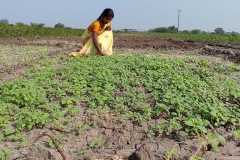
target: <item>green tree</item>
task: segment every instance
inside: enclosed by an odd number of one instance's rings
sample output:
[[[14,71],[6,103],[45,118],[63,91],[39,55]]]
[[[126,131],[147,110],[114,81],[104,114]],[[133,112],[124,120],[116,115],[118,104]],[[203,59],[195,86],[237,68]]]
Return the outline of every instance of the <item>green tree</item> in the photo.
[[[190,31],[188,30],[183,30],[182,33],[190,33]]]
[[[168,29],[169,32],[178,32],[178,28],[174,26],[169,26]]]
[[[193,34],[200,34],[201,32],[201,30],[199,29],[195,29],[190,32]]]
[[[0,22],[0,24],[9,24],[9,21],[6,19],[1,19]]]
[[[17,26],[24,26],[27,25],[21,22],[17,22],[16,25]]]
[[[55,24],[54,28],[64,28],[65,26],[65,25],[61,23],[56,23],[58,24]]]
[[[33,23],[33,21],[30,25],[33,27],[37,27],[42,28],[46,25],[42,23]]]
[[[157,27],[159,28],[155,28],[149,31],[154,32],[167,33],[168,31],[169,30],[165,27]]]
[[[217,34],[224,34],[225,33],[224,29],[219,27],[220,28],[217,28],[213,31]]]
[[[230,33],[232,34],[230,35],[234,36],[238,36],[240,33],[234,31]]]
[[[153,32],[166,33],[176,33],[178,31],[177,27],[173,26],[168,26],[170,27],[161,27],[155,28],[149,31]]]

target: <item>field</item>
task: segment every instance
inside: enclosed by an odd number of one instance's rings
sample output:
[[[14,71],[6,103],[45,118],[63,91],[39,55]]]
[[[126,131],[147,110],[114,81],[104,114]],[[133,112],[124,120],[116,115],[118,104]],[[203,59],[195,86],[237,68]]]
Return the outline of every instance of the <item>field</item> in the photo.
[[[100,57],[96,56],[76,58],[71,58],[66,55],[81,46],[81,40],[74,36],[66,37],[42,36],[38,37],[30,36],[16,38],[9,36],[0,39],[0,159],[34,159],[75,159],[109,159],[118,160],[122,159],[161,160],[215,160],[236,160],[240,158],[240,63],[239,41],[225,38],[214,40],[209,40],[205,37],[200,39],[186,38],[181,35],[174,35],[146,33],[115,33],[115,51],[113,57]]]

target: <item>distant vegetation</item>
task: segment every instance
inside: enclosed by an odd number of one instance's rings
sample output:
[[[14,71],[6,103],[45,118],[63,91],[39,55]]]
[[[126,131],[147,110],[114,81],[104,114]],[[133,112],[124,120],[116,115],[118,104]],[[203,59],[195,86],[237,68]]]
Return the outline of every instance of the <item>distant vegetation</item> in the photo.
[[[223,28],[219,27],[215,29],[214,32],[207,32],[199,29],[187,30],[179,31],[179,33],[184,33],[199,34],[219,34],[234,35],[240,35],[240,33],[236,32],[232,31],[234,32],[226,32]],[[178,28],[174,26],[170,26],[168,27],[160,27],[149,30],[151,32],[167,33],[176,33],[178,32]]]
[[[9,24],[9,21],[6,19],[1,19],[0,22],[0,24]]]
[[[142,33],[146,36],[154,36],[152,35],[158,36],[162,38],[170,38],[178,40],[198,41],[203,42],[213,42],[236,43],[240,43],[240,34],[237,32],[227,32],[222,28],[217,28],[212,32],[208,32],[198,29],[178,31],[178,28],[174,26],[170,26],[168,27],[160,27],[150,30],[146,32],[141,32],[135,29],[129,29],[115,30],[114,33],[133,33],[137,35]],[[20,22],[15,24],[10,24],[7,19],[2,19],[0,22],[0,37],[74,37],[81,36],[83,32],[83,29],[79,29],[71,28],[66,26],[62,23],[57,23],[52,27],[48,27],[44,25],[46,24],[40,23],[35,23],[25,24]]]
[[[20,22],[15,24],[9,24],[8,20],[0,20],[0,37],[47,37],[45,36],[50,37],[52,36],[57,37],[64,37],[81,36],[82,32],[83,34],[83,29],[74,29],[69,27],[65,27],[65,25],[61,23],[57,23],[54,27],[46,27],[45,24],[41,23],[32,23],[29,25],[25,24]]]
[[[167,33],[177,33],[178,31],[177,27],[173,26],[168,26],[170,27],[161,27],[155,28],[149,31],[152,32]]]
[[[54,28],[65,28],[65,25],[61,23],[56,23],[58,24],[55,24]]]
[[[179,31],[178,33],[178,29],[174,26],[169,26],[171,27],[161,27],[149,30],[149,32],[162,37],[163,38],[171,38],[179,40],[202,41],[200,42],[224,42],[228,43],[231,42],[235,42],[239,43],[240,41],[240,33],[236,32],[227,32],[222,28],[217,28],[213,31],[215,32],[209,32],[203,31],[199,29],[187,30]]]

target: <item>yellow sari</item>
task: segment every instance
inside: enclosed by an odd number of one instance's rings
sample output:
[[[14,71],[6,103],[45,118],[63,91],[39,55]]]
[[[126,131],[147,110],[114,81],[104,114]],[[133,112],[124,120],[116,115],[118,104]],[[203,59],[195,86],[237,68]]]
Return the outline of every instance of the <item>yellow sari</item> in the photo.
[[[107,24],[106,26],[105,24],[103,31],[98,35],[97,40],[101,50],[105,56],[109,56],[113,54],[113,32],[111,31],[106,31],[105,28],[110,27],[108,26],[112,24]],[[79,52],[73,52],[69,55],[76,57],[78,56],[91,55],[96,55],[97,52],[92,39],[91,37],[91,33],[86,29],[82,36],[83,42],[83,46]]]

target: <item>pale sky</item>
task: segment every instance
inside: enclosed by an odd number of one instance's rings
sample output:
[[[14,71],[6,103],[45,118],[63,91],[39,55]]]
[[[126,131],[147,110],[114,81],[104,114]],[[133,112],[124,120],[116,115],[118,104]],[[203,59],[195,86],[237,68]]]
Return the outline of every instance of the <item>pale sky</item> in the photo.
[[[181,29],[201,29],[211,31],[218,27],[222,27],[228,31],[236,31],[240,32],[240,0],[0,0],[0,19],[8,19],[11,23],[20,22],[28,23],[32,22],[43,23],[49,26],[51,26],[59,22],[63,23],[67,26],[81,28],[86,27],[89,23],[98,17],[103,9],[110,7],[114,9],[116,16],[113,22],[115,29],[130,28],[134,29],[145,30],[156,27],[164,26],[177,25],[177,10],[182,9],[181,20]]]

